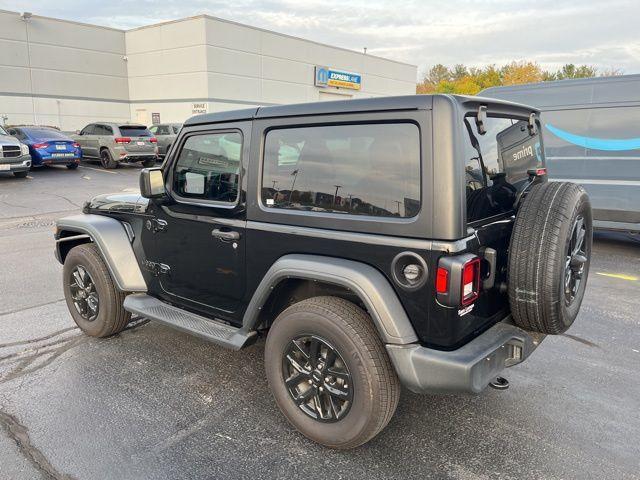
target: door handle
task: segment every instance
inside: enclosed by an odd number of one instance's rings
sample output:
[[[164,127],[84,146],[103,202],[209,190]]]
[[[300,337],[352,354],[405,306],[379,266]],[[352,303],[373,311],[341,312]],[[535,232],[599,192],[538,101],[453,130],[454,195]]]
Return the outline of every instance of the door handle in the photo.
[[[240,239],[240,233],[236,231],[230,230],[222,230],[218,228],[212,229],[212,236],[220,239],[226,241],[234,241]]]

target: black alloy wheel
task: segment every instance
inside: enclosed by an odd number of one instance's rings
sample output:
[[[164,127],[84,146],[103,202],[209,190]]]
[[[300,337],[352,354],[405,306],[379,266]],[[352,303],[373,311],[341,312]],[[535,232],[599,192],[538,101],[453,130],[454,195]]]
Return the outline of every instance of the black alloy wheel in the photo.
[[[93,280],[85,267],[81,265],[77,265],[72,272],[71,278],[70,289],[71,294],[75,308],[82,318],[90,322],[95,320],[99,313],[99,297]]]
[[[329,423],[339,421],[347,414],[353,402],[353,392],[351,375],[347,366],[339,352],[325,340],[315,335],[308,335],[295,338],[289,344],[283,355],[282,362],[282,368],[283,378],[288,391],[296,405],[308,416],[318,421]]]
[[[566,255],[564,278],[564,292],[566,305],[571,305],[575,299],[584,273],[585,265],[587,261],[587,256],[585,249],[586,228],[583,216],[577,216],[573,224],[570,238]]]

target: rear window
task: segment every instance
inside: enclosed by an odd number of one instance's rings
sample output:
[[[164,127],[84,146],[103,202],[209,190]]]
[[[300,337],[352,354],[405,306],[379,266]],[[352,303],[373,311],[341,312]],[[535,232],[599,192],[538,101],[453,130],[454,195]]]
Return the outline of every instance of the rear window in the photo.
[[[150,131],[146,127],[142,126],[130,126],[118,126],[122,136],[137,137],[151,137],[152,135]]]
[[[53,129],[43,128],[23,128],[23,131],[30,137],[35,139],[39,138],[56,139],[65,140],[69,140],[68,136],[58,131]]]
[[[467,221],[471,223],[478,222],[499,215],[511,212],[519,190],[525,186],[528,180],[527,170],[543,165],[544,161],[543,148],[538,126],[538,133],[531,135],[528,126],[528,121],[498,117],[488,117],[485,122],[486,133],[482,135],[477,133],[474,117],[465,117],[465,170],[467,209]]]
[[[266,135],[262,189],[262,202],[266,207],[308,211],[386,217],[414,217],[420,209],[420,144],[418,127],[410,123],[371,124],[320,126],[270,130]]]

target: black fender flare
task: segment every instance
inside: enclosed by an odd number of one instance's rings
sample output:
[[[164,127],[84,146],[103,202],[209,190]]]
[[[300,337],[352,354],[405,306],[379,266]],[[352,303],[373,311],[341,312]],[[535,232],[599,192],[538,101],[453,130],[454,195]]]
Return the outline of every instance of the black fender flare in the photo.
[[[338,258],[299,254],[284,255],[275,262],[267,272],[254,293],[243,318],[243,330],[250,331],[256,327],[259,313],[277,284],[286,278],[299,278],[339,285],[352,291],[360,298],[371,316],[383,343],[400,345],[418,342],[415,331],[390,283],[383,274],[371,266],[360,262]]]
[[[66,241],[75,240],[87,235],[91,241],[96,244],[105,262],[118,289],[125,292],[147,292],[147,286],[134,253],[129,234],[121,221],[104,215],[83,214],[63,218],[56,221],[56,228],[58,233],[56,243],[56,256],[59,261],[63,260],[60,251],[60,244]],[[79,235],[65,236],[60,236],[60,232],[75,232]]]

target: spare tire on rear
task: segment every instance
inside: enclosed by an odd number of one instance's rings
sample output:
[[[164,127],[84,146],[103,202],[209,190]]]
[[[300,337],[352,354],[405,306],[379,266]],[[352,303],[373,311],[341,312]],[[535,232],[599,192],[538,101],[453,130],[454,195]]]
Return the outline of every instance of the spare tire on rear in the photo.
[[[509,247],[508,280],[509,301],[514,322],[523,329],[549,334],[561,334],[569,328],[577,316],[585,291],[590,262],[592,242],[592,213],[588,196],[582,186],[564,182],[549,182],[534,185],[524,199],[517,213]]]

